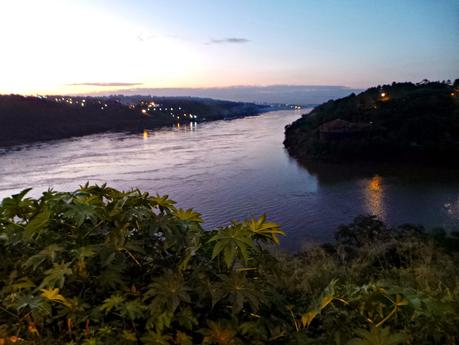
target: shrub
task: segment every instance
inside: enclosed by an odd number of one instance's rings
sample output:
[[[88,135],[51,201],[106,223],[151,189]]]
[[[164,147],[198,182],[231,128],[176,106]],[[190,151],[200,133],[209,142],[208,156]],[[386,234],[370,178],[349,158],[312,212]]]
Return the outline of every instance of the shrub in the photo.
[[[458,340],[459,287],[456,252],[447,252],[422,229],[410,225],[391,230],[372,217],[362,217],[338,232],[338,243],[321,247],[316,246],[296,255],[272,255],[270,249],[284,234],[277,224],[267,221],[265,217],[239,222],[211,231],[203,231],[201,214],[177,208],[167,196],[152,196],[137,190],[122,192],[106,186],[86,185],[73,192],[60,193],[50,190],[37,199],[27,197],[28,190],[4,199],[0,207],[0,344],[219,344],[410,344],[453,343]]]

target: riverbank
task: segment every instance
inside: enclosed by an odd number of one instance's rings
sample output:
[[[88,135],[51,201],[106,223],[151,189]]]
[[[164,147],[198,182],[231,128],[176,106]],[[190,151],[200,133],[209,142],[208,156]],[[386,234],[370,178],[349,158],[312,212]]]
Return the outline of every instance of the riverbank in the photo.
[[[196,123],[257,114],[272,110],[273,107],[251,103],[244,103],[185,97],[181,98],[151,97],[144,96],[130,97],[127,104],[124,98],[108,97],[84,97],[50,96],[25,97],[17,95],[0,95],[0,147],[10,147],[20,145],[108,132],[138,132],[178,124]]]

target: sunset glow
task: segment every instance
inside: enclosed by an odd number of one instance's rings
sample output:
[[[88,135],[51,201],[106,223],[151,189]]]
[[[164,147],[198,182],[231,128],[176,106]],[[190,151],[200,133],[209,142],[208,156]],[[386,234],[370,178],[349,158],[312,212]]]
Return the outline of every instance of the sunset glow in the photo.
[[[0,69],[0,93],[49,94],[56,93],[82,93],[142,87],[207,87],[216,86],[290,84],[365,86],[397,80],[446,79],[459,73],[459,44],[455,36],[459,29],[457,18],[458,4],[453,1],[419,3],[417,7],[411,9],[409,3],[390,1],[377,6],[357,0],[354,7],[335,1],[323,3],[305,2],[301,4],[254,1],[249,3],[239,0],[219,6],[209,0],[203,0],[184,3],[180,1],[109,1],[5,0],[0,3],[0,45],[2,49]],[[387,22],[388,17],[393,18],[394,26]],[[385,25],[384,36],[380,35],[381,27]],[[357,23],[350,28],[349,22]],[[362,59],[363,49],[367,55]]]

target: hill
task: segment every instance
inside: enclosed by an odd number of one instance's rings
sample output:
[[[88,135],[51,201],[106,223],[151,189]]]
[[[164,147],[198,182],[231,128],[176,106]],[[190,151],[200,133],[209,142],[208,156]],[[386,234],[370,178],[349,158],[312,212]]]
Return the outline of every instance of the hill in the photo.
[[[324,160],[351,160],[392,161],[457,164],[454,158],[459,155],[459,79],[453,84],[446,82],[432,82],[426,81],[416,84],[407,82],[373,87],[357,95],[353,94],[341,99],[327,102],[315,108],[308,114],[286,127],[284,144],[290,153],[301,160],[319,159]]]

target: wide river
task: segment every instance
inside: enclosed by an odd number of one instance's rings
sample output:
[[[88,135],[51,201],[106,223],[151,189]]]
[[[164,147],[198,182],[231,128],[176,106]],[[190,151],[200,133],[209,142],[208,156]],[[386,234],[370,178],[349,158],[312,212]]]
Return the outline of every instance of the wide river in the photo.
[[[296,250],[308,242],[321,242],[333,240],[334,231],[339,224],[350,222],[358,214],[374,214],[391,224],[411,222],[459,229],[459,175],[457,171],[347,165],[318,165],[304,167],[288,156],[282,145],[285,126],[300,117],[301,113],[292,111],[276,111],[254,117],[195,124],[136,134],[118,133],[101,134],[26,146],[8,150],[0,150],[0,199],[28,187],[35,187],[31,194],[36,196],[51,186],[58,190],[71,190],[88,181],[95,183],[107,182],[112,186],[125,190],[136,186],[152,193],[167,194],[183,208],[193,208],[204,215],[206,228],[222,226],[234,219],[241,219],[266,213],[268,218],[281,224],[287,235],[282,244],[287,250]]]

